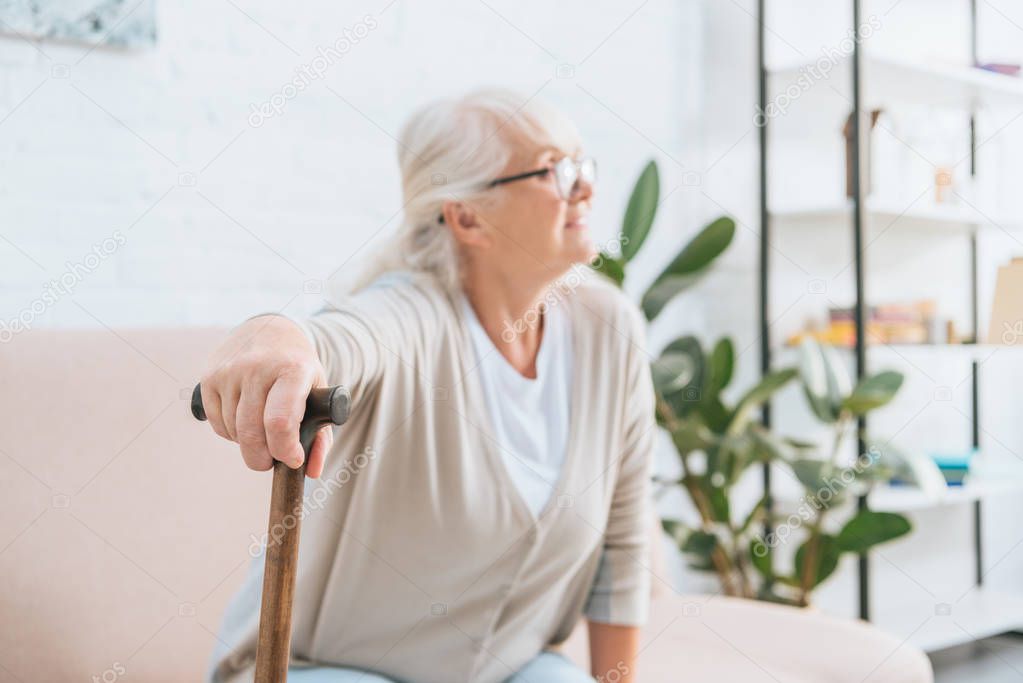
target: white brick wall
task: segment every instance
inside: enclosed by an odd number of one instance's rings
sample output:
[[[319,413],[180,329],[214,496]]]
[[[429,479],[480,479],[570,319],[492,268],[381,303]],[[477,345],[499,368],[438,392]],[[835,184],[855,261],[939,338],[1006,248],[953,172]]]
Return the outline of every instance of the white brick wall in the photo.
[[[616,233],[629,187],[647,157],[660,159],[666,192],[679,183],[683,172],[699,169],[702,151],[700,101],[701,3],[668,0],[628,3],[467,1],[424,3],[382,0],[348,3],[310,2],[291,8],[279,3],[219,0],[210,3],[161,1],[158,6],[159,42],[155,49],[132,52],[0,37],[0,320],[9,322],[40,296],[47,281],[61,277],[68,262],[80,262],[96,243],[120,231],[126,242],[56,303],[32,318],[32,326],[130,326],[233,323],[253,312],[290,306],[293,313],[316,308],[319,297],[303,293],[303,281],[324,278],[379,232],[396,226],[400,202],[393,136],[413,108],[431,97],[486,84],[509,86],[550,99],[574,116],[602,170],[595,224],[598,240]],[[364,20],[375,27],[315,81],[259,127],[250,126],[251,106],[269,100],[325,47]],[[693,188],[682,188],[664,203],[659,244],[674,246],[716,209]],[[646,253],[647,271],[668,255],[667,247]],[[571,77],[557,78],[557,65],[571,65]]]

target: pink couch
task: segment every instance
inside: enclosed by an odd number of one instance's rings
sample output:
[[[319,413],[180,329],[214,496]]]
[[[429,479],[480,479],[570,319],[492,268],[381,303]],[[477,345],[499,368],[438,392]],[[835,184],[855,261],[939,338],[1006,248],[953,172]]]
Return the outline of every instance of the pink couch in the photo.
[[[0,409],[4,421],[0,452],[0,683],[82,680],[199,681],[204,674],[224,606],[242,579],[251,541],[265,531],[269,476],[245,470],[234,448],[188,417],[188,397],[208,351],[223,334],[221,330],[186,329],[163,331],[30,331],[0,347]],[[642,681],[772,681],[776,683],[833,681],[925,683],[933,679],[924,654],[867,625],[764,604],[707,596],[681,596],[659,585],[639,665]],[[586,661],[585,625],[582,621],[564,651],[582,664]]]

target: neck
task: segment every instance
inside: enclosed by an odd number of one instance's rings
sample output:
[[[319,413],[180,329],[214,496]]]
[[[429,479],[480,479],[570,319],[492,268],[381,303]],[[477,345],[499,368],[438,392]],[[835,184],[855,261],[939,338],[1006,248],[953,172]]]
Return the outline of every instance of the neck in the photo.
[[[543,325],[540,305],[551,283],[505,273],[484,272],[469,266],[463,278],[463,290],[483,328],[495,346],[512,366],[523,375],[530,378],[536,377],[536,357],[542,339]]]

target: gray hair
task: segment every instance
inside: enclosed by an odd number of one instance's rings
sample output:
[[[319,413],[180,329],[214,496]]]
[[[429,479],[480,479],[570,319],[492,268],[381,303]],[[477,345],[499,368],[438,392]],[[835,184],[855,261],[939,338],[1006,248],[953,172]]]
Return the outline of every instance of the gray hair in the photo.
[[[397,269],[431,273],[448,292],[455,292],[461,287],[461,265],[454,240],[448,228],[439,220],[444,202],[450,200],[481,200],[486,192],[486,183],[499,175],[509,162],[513,152],[512,140],[523,138],[570,153],[580,146],[580,137],[574,124],[560,112],[535,98],[528,98],[509,90],[490,89],[471,92],[462,97],[436,100],[420,108],[407,121],[399,136],[398,153],[404,203],[402,222],[398,230],[369,255],[346,291],[352,292],[362,289],[383,274]]]

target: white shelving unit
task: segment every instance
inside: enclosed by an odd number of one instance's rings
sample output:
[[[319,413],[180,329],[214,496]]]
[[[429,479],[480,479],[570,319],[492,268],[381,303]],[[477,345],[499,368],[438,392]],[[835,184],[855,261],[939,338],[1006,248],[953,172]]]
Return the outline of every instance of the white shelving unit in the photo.
[[[891,486],[876,488],[867,499],[870,509],[906,513],[948,506],[961,506],[964,514],[975,513],[978,584],[955,603],[878,604],[871,619],[881,628],[926,651],[934,651],[1023,627],[1023,580],[1017,593],[979,585],[980,557],[980,502],[993,496],[1023,494],[1023,480],[999,480],[975,480],[933,496],[916,489]],[[972,114],[987,107],[1023,108],[1023,79],[963,65],[926,65],[868,53],[860,47],[858,104],[862,112],[902,105],[954,108]],[[936,206],[930,198],[903,203],[863,197],[859,230],[878,226],[885,229],[926,230],[932,235],[974,235],[989,226],[1005,230],[1023,227],[1023,217],[985,208],[979,201]],[[820,76],[816,63],[790,63],[764,69],[763,94],[783,92],[789,85],[809,82],[831,97],[836,94],[855,106],[848,73],[853,73],[853,54],[834,62],[827,77]],[[763,219],[783,229],[811,226],[829,230],[847,230],[854,217],[853,200],[816,203],[795,196],[789,205],[762,205]],[[893,356],[924,350],[971,355],[975,362],[992,347],[941,345],[875,345],[867,343],[864,350],[872,359],[885,348],[894,351]],[[860,564],[861,613],[864,604],[866,564]],[[781,494],[778,501],[781,510],[798,502]],[[976,247],[973,243],[974,274],[976,278]],[[767,179],[761,187],[766,196]],[[854,18],[859,10],[854,0]],[[766,150],[766,133],[761,142]]]

